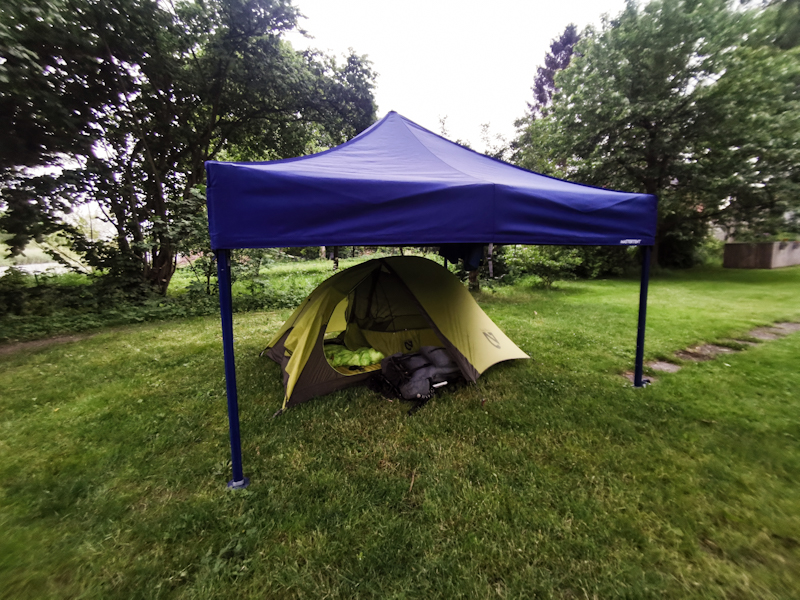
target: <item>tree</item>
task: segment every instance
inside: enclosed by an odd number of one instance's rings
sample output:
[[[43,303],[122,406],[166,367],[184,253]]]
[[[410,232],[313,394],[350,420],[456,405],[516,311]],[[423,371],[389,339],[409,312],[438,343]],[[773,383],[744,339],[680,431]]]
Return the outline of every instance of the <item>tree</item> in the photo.
[[[569,176],[566,159],[559,151],[559,141],[557,137],[560,133],[558,127],[558,123],[551,116],[541,116],[537,118],[529,115],[516,122],[517,134],[511,145],[512,153],[511,159],[513,163],[523,168],[539,173],[555,177],[564,178]]]
[[[41,16],[30,16],[21,0],[12,0],[12,9],[2,9],[3,78],[17,82],[2,97],[19,127],[1,132],[0,145],[22,126],[32,122],[48,143],[35,142],[28,161],[3,156],[6,210],[0,226],[15,234],[14,243],[18,249],[32,236],[56,227],[67,230],[74,244],[97,266],[129,274],[165,292],[174,271],[177,252],[204,209],[202,197],[192,191],[205,180],[204,161],[214,159],[262,160],[294,156],[345,141],[374,122],[373,75],[369,61],[351,52],[343,64],[317,52],[296,52],[281,36],[296,26],[297,12],[288,0],[109,0],[52,0],[41,9],[59,44],[38,45]],[[89,241],[57,218],[76,203],[97,201],[117,230],[113,243]],[[26,101],[38,88],[50,90],[71,85],[69,94],[48,93],[45,103]],[[55,175],[25,169],[33,166],[62,167]],[[103,93],[92,92],[96,80]]]
[[[725,135],[708,143],[708,152],[716,155],[714,171],[723,175],[707,183],[715,198],[723,198],[716,212],[711,214],[712,221],[724,229],[728,238],[744,241],[762,239],[766,235],[800,231],[800,47],[784,50],[772,44],[742,46],[734,52],[727,63],[726,71],[709,92],[724,114]]]
[[[51,174],[71,162],[72,156],[89,154],[97,136],[90,130],[95,110],[114,102],[117,95],[114,65],[97,59],[101,52],[97,38],[87,35],[77,20],[68,18],[70,7],[64,0],[49,0],[33,4],[25,0],[8,0],[0,6],[0,194],[5,209],[1,225],[11,236],[8,243],[17,252],[33,237],[38,238],[58,230],[57,213],[68,209],[53,192],[59,186]],[[54,167],[48,170],[30,169],[43,166]]]
[[[546,113],[554,95],[557,90],[555,82],[555,74],[569,66],[572,57],[574,46],[581,39],[574,24],[569,24],[558,38],[552,40],[549,52],[545,55],[544,66],[538,66],[532,90],[534,94],[534,103],[528,105],[532,117],[540,116]]]
[[[517,136],[511,144],[511,159],[515,164],[530,170],[552,176],[565,176],[564,164],[554,152],[551,137],[553,133],[553,120],[545,118],[549,113],[553,96],[557,90],[555,83],[556,74],[567,67],[572,59],[573,49],[580,37],[574,24],[569,24],[561,35],[551,41],[550,49],[544,59],[544,66],[538,66],[532,89],[534,96],[534,104],[528,103],[529,114],[515,122]]]
[[[483,154],[490,157],[498,160],[507,161],[509,157],[510,148],[507,139],[501,134],[491,132],[491,123],[485,123],[481,125],[481,140],[484,145],[484,149]]]
[[[767,13],[761,10],[734,10],[723,0],[656,0],[639,9],[632,1],[616,19],[605,21],[599,30],[588,29],[576,47],[570,66],[555,77],[557,91],[549,114],[529,132],[534,141],[546,140],[556,161],[570,178],[594,185],[656,194],[660,196],[656,255],[664,266],[689,266],[711,223],[724,221],[727,216],[740,221],[753,212],[785,212],[797,171],[796,83],[797,62],[795,57],[768,43],[762,31]],[[734,218],[735,207],[742,209]]]
[[[113,102],[116,96],[115,67],[107,62],[96,60],[101,51],[97,39],[87,35],[76,20],[69,20],[68,11],[72,8],[63,0],[45,0],[35,3],[24,0],[6,0],[0,7],[0,133],[0,173],[8,177],[8,171],[21,167],[34,167],[49,163],[56,154],[87,154],[91,149],[95,138],[88,129],[93,117],[91,110]]]
[[[759,239],[766,235],[800,231],[800,36],[800,0],[772,2],[755,20],[747,41],[733,52],[726,64],[726,71],[711,90],[726,117],[726,145],[714,150],[730,164],[728,171],[734,174],[720,191],[727,195],[722,209],[714,221],[724,228],[729,237],[740,240]]]

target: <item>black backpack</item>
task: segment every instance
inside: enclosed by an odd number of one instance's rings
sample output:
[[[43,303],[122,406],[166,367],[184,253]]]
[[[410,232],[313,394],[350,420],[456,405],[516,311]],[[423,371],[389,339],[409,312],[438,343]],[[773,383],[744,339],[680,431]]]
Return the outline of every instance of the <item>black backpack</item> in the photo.
[[[382,360],[381,364],[382,378],[384,382],[384,395],[390,395],[404,400],[424,402],[431,398],[437,388],[461,379],[461,371],[444,347],[424,346],[418,352],[409,354],[396,353]]]

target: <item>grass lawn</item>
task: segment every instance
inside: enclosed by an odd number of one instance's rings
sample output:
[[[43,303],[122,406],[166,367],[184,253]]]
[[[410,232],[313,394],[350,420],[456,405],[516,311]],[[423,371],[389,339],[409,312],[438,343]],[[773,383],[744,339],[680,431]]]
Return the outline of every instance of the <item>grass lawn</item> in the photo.
[[[257,354],[290,311],[235,314],[244,465],[252,486],[233,493],[224,488],[230,476],[221,341],[217,317],[109,329],[80,342],[0,356],[0,597],[7,598],[627,598],[799,598],[800,582],[800,333],[704,363],[690,364],[645,389],[633,389],[619,374],[632,368],[636,332],[637,280],[562,283],[549,293],[521,284],[480,294],[480,305],[533,358],[492,367],[475,385],[441,394],[414,417],[405,416],[410,405],[386,402],[365,389],[348,390],[313,400],[272,420],[283,399],[278,367]],[[770,271],[699,270],[660,274],[651,283],[646,358],[664,358],[689,345],[743,335],[756,326],[784,320],[800,321],[800,267]]]

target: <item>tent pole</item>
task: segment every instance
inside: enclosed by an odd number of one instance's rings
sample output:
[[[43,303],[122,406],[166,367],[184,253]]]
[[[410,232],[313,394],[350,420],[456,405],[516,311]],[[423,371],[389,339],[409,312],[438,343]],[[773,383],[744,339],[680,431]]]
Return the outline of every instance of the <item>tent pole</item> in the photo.
[[[642,246],[642,262],[640,292],[638,323],[634,379],[634,387],[643,387],[650,380],[643,380],[643,364],[644,346],[647,300],[650,268],[650,263],[652,246]]]
[[[217,261],[219,295],[226,385],[230,438],[232,470],[233,478],[226,486],[235,489],[247,487],[250,479],[243,477],[238,406],[238,399],[235,368],[232,313],[232,302],[230,264],[230,250],[226,249],[215,250]]]

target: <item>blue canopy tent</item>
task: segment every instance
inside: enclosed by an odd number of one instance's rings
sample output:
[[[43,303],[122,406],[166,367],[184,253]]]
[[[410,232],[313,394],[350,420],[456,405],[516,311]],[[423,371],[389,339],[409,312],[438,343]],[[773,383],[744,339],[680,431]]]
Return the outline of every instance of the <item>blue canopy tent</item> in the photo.
[[[634,385],[641,387],[649,259],[656,232],[657,198],[652,195],[613,191],[572,183],[534,173],[485,156],[449,141],[392,112],[350,141],[319,154],[278,161],[242,163],[207,162],[207,202],[211,244],[218,257],[219,286],[233,467],[232,488],[247,485],[242,471],[233,344],[229,257],[230,249],[300,246],[436,246],[447,244],[635,245],[643,247],[639,319]]]

